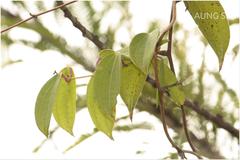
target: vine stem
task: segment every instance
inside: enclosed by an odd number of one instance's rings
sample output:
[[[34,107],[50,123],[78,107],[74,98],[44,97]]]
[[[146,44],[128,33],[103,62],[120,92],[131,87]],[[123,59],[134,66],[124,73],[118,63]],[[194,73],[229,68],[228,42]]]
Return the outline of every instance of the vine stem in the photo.
[[[170,22],[166,29],[164,30],[160,36],[158,41],[156,45],[155,51],[153,59],[153,65],[155,77],[155,80],[156,86],[158,90],[159,94],[160,110],[161,118],[163,126],[164,131],[166,136],[173,147],[177,150],[178,154],[182,159],[186,158],[182,149],[177,146],[171,138],[168,132],[168,131],[165,118],[165,114],[164,103],[163,96],[164,92],[161,89],[160,80],[159,82],[158,73],[158,64],[157,51],[160,50],[160,43],[164,36],[172,26],[174,23],[176,19],[176,2],[173,1],[172,6],[172,17]]]
[[[175,74],[174,64],[173,63],[172,56],[171,52],[172,54],[172,37],[173,29],[173,25],[172,25],[169,30],[168,39],[168,43],[166,55],[168,59],[170,66],[171,69],[174,74]],[[173,18],[173,7],[171,11],[170,22],[171,22]],[[176,15],[175,18],[176,20]]]
[[[186,119],[186,115],[185,110],[183,105],[181,105],[182,117],[183,125],[186,137],[187,137],[188,142],[190,146],[194,153],[195,151],[196,153],[196,150],[192,142],[188,133],[187,123]],[[200,158],[201,160],[201,157],[197,157]]]
[[[161,88],[160,82],[158,76],[158,51],[160,51],[160,44],[164,36],[168,31],[169,33],[168,39],[169,38],[167,53],[167,57],[169,61],[171,69],[175,75],[175,72],[171,54],[172,42],[172,29],[174,24],[176,20],[176,1],[173,1],[172,4],[171,15],[170,22],[166,29],[162,32],[156,45],[155,51],[153,59],[153,65],[155,76],[155,82],[159,93],[160,111],[162,122],[165,134],[172,145],[177,151],[179,156],[183,159],[187,157],[185,157],[185,152],[188,153],[193,154],[199,158],[202,158],[196,153],[195,152],[195,148],[193,147],[194,150],[193,151],[183,150],[172,140],[168,132],[168,131],[165,118],[164,100],[163,98],[164,92]],[[184,130],[187,131],[186,121],[185,116],[185,114],[183,114],[184,122]],[[187,136],[186,134],[188,140],[190,139],[187,132]],[[191,148],[193,146],[190,140],[190,144]]]
[[[173,29],[173,25],[172,25],[169,30],[168,35],[168,44],[166,56],[167,56],[170,66],[171,71],[175,74],[174,63],[173,65],[172,54],[172,39]],[[181,105],[182,117],[184,131],[188,142],[193,152],[196,152],[196,150],[194,146],[188,133],[188,131],[186,117],[185,109],[183,105]],[[174,14],[174,10],[175,10],[173,6],[172,9],[170,18],[170,22],[173,20],[171,19],[176,19],[176,16],[172,15]],[[201,159],[201,157],[199,156],[197,157]]]
[[[67,5],[71,4],[75,2],[77,2],[77,0],[73,0],[55,7],[49,10],[41,12],[37,14],[31,14],[30,12],[30,17],[24,20],[20,21],[15,24],[11,26],[6,28],[6,29],[1,30],[1,34],[9,30],[22,24],[23,23],[24,23],[32,19],[37,18],[37,17],[42,15],[53,11],[63,7]]]
[[[160,49],[161,40],[162,40],[164,36],[172,27],[176,20],[176,1],[173,1],[172,3],[171,18],[169,25],[167,26],[160,36],[156,45],[156,51],[157,53]]]
[[[172,145],[177,151],[179,155],[182,159],[186,158],[183,151],[177,146],[171,138],[168,132],[168,131],[165,118],[165,113],[163,97],[163,93],[161,89],[159,80],[158,75],[157,58],[155,53],[154,55],[153,64],[155,76],[156,86],[158,90],[159,94],[159,99],[160,105],[159,103],[160,109],[161,118],[165,134],[167,137],[169,141]]]

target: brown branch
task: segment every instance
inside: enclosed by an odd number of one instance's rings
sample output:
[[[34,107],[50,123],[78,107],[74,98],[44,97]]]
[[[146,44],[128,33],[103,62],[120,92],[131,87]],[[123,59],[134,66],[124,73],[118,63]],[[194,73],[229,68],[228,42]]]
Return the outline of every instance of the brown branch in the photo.
[[[99,37],[91,32],[84,26],[78,21],[77,17],[73,16],[71,12],[65,7],[64,7],[60,9],[64,12],[64,16],[70,20],[72,22],[73,26],[74,26],[82,32],[83,37],[85,37],[95,44],[100,50],[104,49],[106,48],[104,43],[102,43],[99,39]],[[63,4],[63,2],[61,1],[57,1],[55,2],[59,5]]]
[[[182,117],[184,131],[188,142],[191,148],[194,152],[197,152],[192,142],[188,132],[187,123],[185,110],[183,105],[181,105]]]
[[[224,119],[219,116],[214,115],[212,114],[207,110],[202,107],[200,107],[198,103],[194,102],[196,103],[191,102],[190,100],[186,100],[184,104],[186,107],[190,108],[200,115],[203,116],[203,117],[217,125],[220,128],[222,128],[229,132],[231,135],[239,139],[239,130],[235,128],[229,123],[225,121],[224,120]]]
[[[20,21],[13,25],[5,29],[1,30],[1,34],[9,30],[22,24],[30,20],[38,17],[42,15],[53,11],[63,7],[72,3],[76,2],[76,0],[75,0],[73,1],[72,1],[65,3],[60,4],[60,5],[53,8],[49,10],[42,12],[41,12],[37,14],[31,14],[30,12],[30,17],[24,20]]]
[[[225,121],[221,117],[221,116],[214,115],[207,110],[200,106],[199,105],[199,104],[191,102],[190,100],[186,99],[184,103],[184,107],[185,106],[191,109],[208,120],[215,124],[220,128],[222,128],[229,132],[231,135],[239,139],[239,133],[238,129],[234,128],[231,124]],[[156,88],[156,84],[154,80],[149,75],[146,80],[149,83],[155,88]]]

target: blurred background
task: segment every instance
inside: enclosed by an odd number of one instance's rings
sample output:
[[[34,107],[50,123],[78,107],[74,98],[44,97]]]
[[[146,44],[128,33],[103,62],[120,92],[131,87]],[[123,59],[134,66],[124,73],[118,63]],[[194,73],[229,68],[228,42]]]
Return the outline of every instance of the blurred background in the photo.
[[[96,132],[86,107],[86,86],[88,82],[88,78],[77,80],[78,89],[77,114],[74,126],[74,137],[59,128],[53,118],[51,122],[51,135],[49,139],[45,139],[44,135],[39,131],[35,123],[34,112],[35,100],[40,89],[43,85],[53,74],[55,70],[59,71],[66,66],[72,66],[77,77],[91,74],[94,70],[98,55],[98,48],[81,34],[63,14],[61,10],[56,11],[48,13],[1,34],[0,79],[0,159],[36,159],[40,158],[55,159],[73,158],[82,159],[145,159],[177,158],[175,150],[168,141],[163,131],[157,108],[154,104],[154,98],[146,88],[143,93],[135,110],[133,122],[129,121],[127,109],[119,96],[118,100],[116,125],[113,132],[114,142],[102,133]],[[231,36],[229,45],[221,72],[218,72],[218,60],[212,49],[201,34],[192,18],[182,2],[177,3],[177,21],[174,28],[173,55],[177,76],[179,80],[185,79],[183,89],[187,97],[211,113],[219,116],[239,130],[240,65],[239,46],[240,38],[239,17],[240,7],[239,0],[234,0],[230,3],[226,0],[220,0],[229,20]],[[156,0],[142,1],[80,1],[67,6],[74,16],[88,29],[99,36],[102,41],[110,48],[118,50],[128,45],[135,34],[142,32],[148,32],[156,28],[164,29],[169,21],[171,6],[171,1],[164,0],[160,1]],[[238,139],[190,109],[187,109],[187,121],[193,142],[203,156],[209,158],[232,158],[237,159],[239,151]],[[7,1],[1,1],[1,30],[21,20],[28,18],[30,13],[35,14],[52,8],[57,4],[53,1]],[[185,149],[190,149],[181,126],[181,110],[173,103],[169,101],[166,108],[170,134],[177,143]],[[189,154],[188,158],[195,158]]]

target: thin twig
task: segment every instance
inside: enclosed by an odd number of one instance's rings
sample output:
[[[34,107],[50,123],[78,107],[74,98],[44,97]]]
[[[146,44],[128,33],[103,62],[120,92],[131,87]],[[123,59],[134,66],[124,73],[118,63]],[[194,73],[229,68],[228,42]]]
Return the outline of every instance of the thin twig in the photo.
[[[187,126],[186,115],[185,110],[183,105],[181,105],[182,116],[183,124],[184,131],[188,142],[193,152],[196,153],[197,151],[194,146],[189,135]],[[200,156],[196,156],[200,159],[202,159],[202,157]]]
[[[167,53],[166,52],[168,60],[170,65],[170,67],[173,73],[175,74],[174,64],[173,63],[172,56],[171,52],[172,54],[172,39],[173,27],[175,25],[172,25],[172,26],[169,30],[168,38],[168,42]],[[172,18],[174,18],[173,15],[173,9],[175,8],[172,8],[170,22],[172,21]],[[175,17],[176,19],[176,16]]]
[[[78,87],[76,88],[83,87],[87,86],[87,84],[79,84],[75,86]]]
[[[164,36],[171,28],[175,22],[176,20],[176,1],[173,1],[172,6],[172,17],[171,21],[167,27],[166,29],[165,27],[165,29],[160,36],[156,46],[157,49],[156,52],[160,51],[160,45],[162,40]]]
[[[193,151],[185,150],[181,150],[185,153],[188,153],[194,155],[200,159],[202,159],[202,157],[197,153]]]
[[[70,20],[72,22],[73,26],[74,26],[82,32],[83,37],[85,37],[95,44],[100,50],[104,49],[106,48],[104,43],[102,43],[99,39],[99,37],[91,32],[84,26],[78,21],[77,17],[73,16],[71,12],[65,7],[64,7],[60,9],[64,12],[64,16]],[[61,5],[62,4],[64,3],[61,1],[57,1],[56,3]]]
[[[72,79],[80,79],[92,77],[92,75],[86,75],[85,76],[75,77],[70,78]]]
[[[20,21],[15,24],[11,26],[6,28],[6,29],[1,30],[1,34],[9,30],[22,24],[23,23],[24,23],[32,19],[37,18],[37,17],[42,15],[53,11],[63,7],[72,3],[76,2],[76,0],[74,0],[66,3],[62,3],[62,4],[51,9],[46,11],[41,12],[37,14],[31,14],[30,12],[30,17],[24,20]]]

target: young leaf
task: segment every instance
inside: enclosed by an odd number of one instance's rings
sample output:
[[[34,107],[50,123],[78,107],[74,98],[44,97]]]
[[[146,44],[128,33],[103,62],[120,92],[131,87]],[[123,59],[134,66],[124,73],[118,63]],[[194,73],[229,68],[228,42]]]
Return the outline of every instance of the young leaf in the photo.
[[[221,2],[215,1],[184,1],[185,4],[189,12],[198,26],[198,27],[211,46],[215,52],[218,58],[219,62],[219,71],[221,68],[224,60],[224,56],[226,51],[228,47],[230,36],[230,32],[228,23],[226,15],[223,8],[220,3]]]
[[[36,123],[41,132],[47,137],[48,137],[49,131],[49,126],[52,113],[52,108],[54,104],[55,100],[56,91],[60,80],[60,76],[58,75],[56,75],[51,78],[51,79],[47,81],[43,87],[41,89],[37,97],[36,103],[35,106],[35,117]]]
[[[71,134],[73,134],[72,131],[73,126],[75,118],[76,108],[76,83],[74,78],[74,74],[72,68],[68,67],[65,67],[60,73],[61,78],[56,91],[56,95],[55,102],[53,108],[53,114],[55,119],[59,125],[61,127],[65,130]]]
[[[164,86],[171,85],[177,82],[177,79],[171,70],[165,62],[164,59],[163,59],[158,62],[159,64],[159,79],[161,86]],[[173,86],[168,89],[171,97],[174,101],[175,103],[179,105],[183,105],[184,101],[185,101],[185,97],[184,93],[180,90],[179,86]]]
[[[133,110],[143,89],[146,79],[146,75],[140,70],[129,60],[129,63],[127,64],[123,64],[121,75],[121,83],[120,94],[123,100],[127,106],[130,114],[130,118],[132,119]]]
[[[175,84],[177,81],[177,79],[171,70],[168,66],[167,64],[167,60],[166,59],[162,59],[158,61],[158,74],[161,87],[162,87]],[[185,101],[185,97],[184,93],[180,90],[179,86],[172,86],[168,88],[169,93],[172,99],[175,103],[179,105],[183,105],[184,101]],[[153,69],[151,67],[150,73],[154,78],[154,73]]]
[[[159,37],[159,30],[157,29],[149,33],[141,33],[135,36],[131,42],[130,44],[129,51],[130,57],[134,64],[141,70],[146,74],[147,74],[149,66],[153,56],[155,47]]]
[[[87,92],[88,101],[87,99],[89,111],[92,119],[97,128],[102,131],[111,138],[112,126],[113,122],[114,124],[115,114],[115,106],[117,102],[116,98],[120,91],[120,85],[121,63],[121,56],[116,54],[114,51],[110,50],[104,50],[99,53],[101,54],[100,55],[101,59],[99,64],[98,65],[93,77],[92,76],[91,82],[88,86],[88,94]],[[109,123],[104,122],[102,119],[109,122]],[[98,115],[95,114],[100,114]]]

